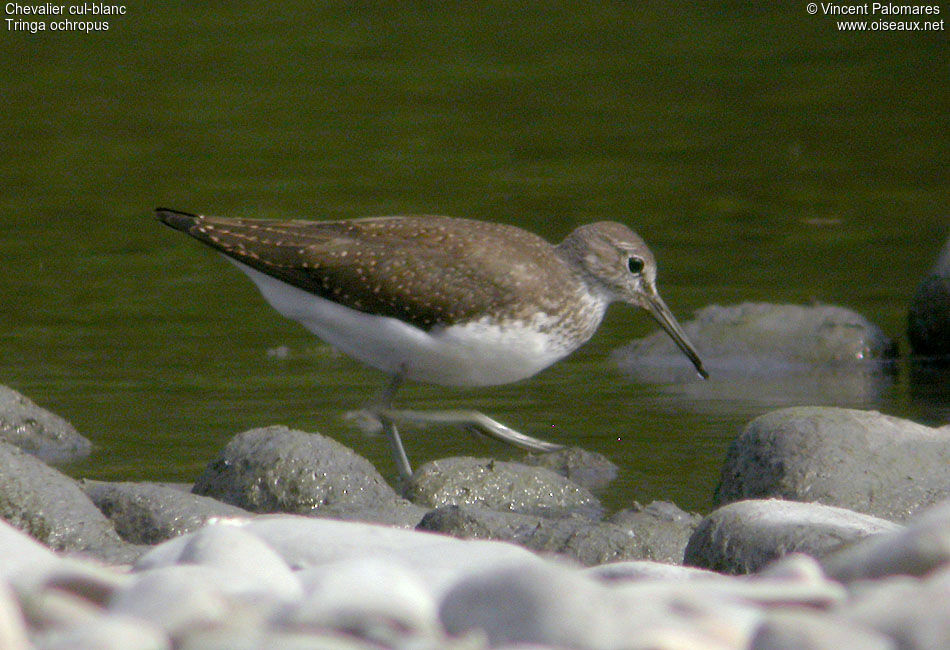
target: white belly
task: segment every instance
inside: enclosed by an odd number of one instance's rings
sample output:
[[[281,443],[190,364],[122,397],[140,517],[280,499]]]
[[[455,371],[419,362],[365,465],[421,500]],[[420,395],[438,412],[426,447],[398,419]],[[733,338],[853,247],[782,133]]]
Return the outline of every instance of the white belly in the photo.
[[[485,321],[424,331],[391,317],[377,316],[351,309],[309,293],[227,258],[252,279],[267,301],[282,315],[298,322],[329,344],[355,359],[392,375],[404,370],[407,379],[443,385],[466,386],[504,384],[530,377],[570,353],[577,345],[566,345],[562,339],[539,332],[536,326],[548,316],[540,315],[536,323],[516,323],[502,329]]]

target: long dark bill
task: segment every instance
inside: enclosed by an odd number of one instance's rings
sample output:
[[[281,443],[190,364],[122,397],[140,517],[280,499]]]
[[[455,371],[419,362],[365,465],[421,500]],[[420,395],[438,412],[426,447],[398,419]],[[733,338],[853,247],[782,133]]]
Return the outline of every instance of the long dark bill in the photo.
[[[703,365],[696,349],[689,340],[672,313],[657,292],[648,296],[647,310],[650,314],[668,334],[692,363],[701,377],[707,380],[709,376]]]

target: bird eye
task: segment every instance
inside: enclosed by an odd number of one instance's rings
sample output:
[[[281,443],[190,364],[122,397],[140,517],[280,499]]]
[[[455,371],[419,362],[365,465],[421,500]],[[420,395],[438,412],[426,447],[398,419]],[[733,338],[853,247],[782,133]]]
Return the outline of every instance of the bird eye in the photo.
[[[632,274],[640,274],[643,270],[645,264],[644,260],[638,257],[630,257],[628,260],[628,268]]]

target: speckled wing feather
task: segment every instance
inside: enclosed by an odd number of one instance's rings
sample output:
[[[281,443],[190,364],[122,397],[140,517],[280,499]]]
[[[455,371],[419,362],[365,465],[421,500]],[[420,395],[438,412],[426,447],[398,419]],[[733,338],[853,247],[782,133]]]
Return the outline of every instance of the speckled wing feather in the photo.
[[[509,225],[442,217],[386,217],[327,222],[258,220],[199,216],[160,208],[156,214],[164,223],[190,235],[238,261],[299,288],[359,311],[398,318],[423,329],[475,320],[489,313],[504,314],[511,318],[528,318],[538,310],[552,312],[563,302],[566,289],[577,281],[569,268],[553,253],[553,246],[533,234]],[[516,300],[516,292],[525,292],[536,297],[530,302]]]

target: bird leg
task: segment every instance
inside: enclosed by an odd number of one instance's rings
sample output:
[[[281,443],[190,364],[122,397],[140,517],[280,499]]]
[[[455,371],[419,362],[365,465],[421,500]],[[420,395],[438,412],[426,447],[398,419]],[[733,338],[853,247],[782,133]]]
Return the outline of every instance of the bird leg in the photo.
[[[386,409],[384,413],[377,413],[391,420],[424,424],[452,424],[479,434],[483,434],[521,449],[529,451],[549,452],[563,449],[561,445],[540,440],[519,432],[478,411],[468,410],[423,411]]]
[[[410,478],[413,472],[395,423],[388,414],[391,410],[393,396],[403,382],[405,374],[401,371],[394,375],[391,381],[382,392],[367,408],[379,421],[389,442],[395,463],[400,476],[404,479]]]
[[[395,374],[385,389],[364,408],[362,413],[369,415],[378,422],[389,441],[394,460],[401,477],[407,480],[413,473],[395,422],[401,422],[422,425],[455,425],[474,433],[488,436],[521,449],[530,451],[549,452],[563,449],[562,445],[543,441],[521,433],[477,411],[471,410],[453,410],[421,411],[392,408],[393,397],[404,381],[404,371]]]

